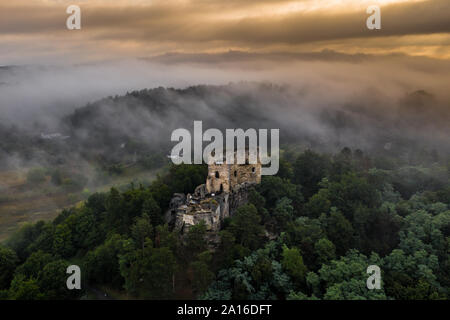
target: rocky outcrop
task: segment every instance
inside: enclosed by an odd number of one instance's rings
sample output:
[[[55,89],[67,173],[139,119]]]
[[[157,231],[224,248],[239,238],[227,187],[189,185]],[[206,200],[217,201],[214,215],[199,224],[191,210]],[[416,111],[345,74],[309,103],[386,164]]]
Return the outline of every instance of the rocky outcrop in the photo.
[[[216,232],[220,230],[224,219],[231,216],[236,212],[237,208],[247,203],[249,191],[249,189],[254,185],[250,183],[244,183],[230,193],[222,193],[215,195],[205,195],[202,199],[197,196],[201,196],[204,185],[199,186],[196,190],[193,195],[175,194],[171,201],[169,210],[166,214],[166,220],[174,229],[181,233],[186,233],[190,227],[204,221],[208,231]]]
[[[173,226],[173,223],[175,219],[175,214],[178,208],[186,203],[186,197],[184,194],[180,193],[175,193],[172,198],[169,204],[169,208],[167,212],[166,212],[164,216],[165,220],[169,225],[169,226]]]
[[[229,198],[229,215],[232,216],[236,211],[239,207],[247,203],[248,203],[249,189],[255,184],[251,183],[242,183],[234,188],[232,192],[230,193]]]
[[[194,192],[194,197],[201,198],[199,199],[204,199],[206,197],[207,193],[206,188],[206,184],[202,184],[202,185],[197,186]]]
[[[208,231],[217,231],[220,229],[221,219],[221,205],[213,198],[207,198],[198,202],[191,200],[177,208],[174,215],[175,220],[174,223],[174,229],[182,233],[187,232],[190,227],[204,221]]]

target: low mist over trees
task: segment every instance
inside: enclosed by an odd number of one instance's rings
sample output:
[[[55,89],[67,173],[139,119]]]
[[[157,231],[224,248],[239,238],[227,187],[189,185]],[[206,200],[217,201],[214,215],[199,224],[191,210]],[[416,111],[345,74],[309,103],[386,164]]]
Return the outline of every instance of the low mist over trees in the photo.
[[[40,163],[42,167],[66,165],[73,167],[99,165],[113,174],[122,172],[127,165],[137,163],[148,168],[162,167],[167,161],[165,157],[171,149],[170,134],[177,128],[191,128],[194,120],[202,120],[205,128],[266,128],[280,128],[280,142],[285,143],[294,143],[303,148],[323,152],[337,152],[346,146],[363,150],[367,154],[385,155],[406,160],[414,165],[436,161],[449,154],[449,128],[450,114],[446,103],[435,97],[432,93],[422,90],[402,93],[403,98],[396,101],[391,99],[382,104],[375,98],[369,96],[365,102],[350,101],[333,104],[318,103],[311,105],[307,93],[288,86],[279,86],[267,83],[251,83],[245,82],[220,86],[193,86],[185,89],[157,88],[130,92],[125,95],[105,98],[89,104],[57,119],[50,128],[45,124],[36,122],[33,127],[24,128],[0,122],[0,133],[4,138],[0,143],[0,168],[23,166],[36,167],[36,163]],[[308,153],[298,162],[313,161],[315,166],[309,167],[300,166],[295,178],[306,184],[315,183],[326,169],[320,155],[314,160]]]

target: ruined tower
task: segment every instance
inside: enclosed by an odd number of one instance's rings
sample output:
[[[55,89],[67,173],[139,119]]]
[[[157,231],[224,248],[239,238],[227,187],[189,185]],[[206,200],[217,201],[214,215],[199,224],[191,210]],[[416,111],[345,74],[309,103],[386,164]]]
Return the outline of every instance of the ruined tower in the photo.
[[[166,221],[174,226],[174,229],[184,233],[192,226],[203,221],[206,225],[208,231],[216,231],[220,230],[222,221],[233,214],[238,207],[248,202],[248,188],[261,182],[261,163],[257,156],[249,157],[248,149],[239,155],[244,159],[241,164],[237,164],[237,160],[238,150],[234,155],[235,159],[233,164],[227,164],[225,160],[213,162],[209,160],[208,167],[208,175],[205,184],[198,186],[193,194],[175,194],[170,203],[169,209],[166,213]]]
[[[237,158],[238,150],[234,155],[234,164],[227,164],[225,159],[219,162],[211,162],[208,166],[208,174],[206,184],[206,190],[208,194],[225,192],[227,193],[232,192],[235,188],[237,186],[244,183],[255,184],[259,184],[261,181],[261,163],[256,153],[255,156],[257,163],[251,164],[249,160],[249,151],[245,149],[245,164],[237,164]]]

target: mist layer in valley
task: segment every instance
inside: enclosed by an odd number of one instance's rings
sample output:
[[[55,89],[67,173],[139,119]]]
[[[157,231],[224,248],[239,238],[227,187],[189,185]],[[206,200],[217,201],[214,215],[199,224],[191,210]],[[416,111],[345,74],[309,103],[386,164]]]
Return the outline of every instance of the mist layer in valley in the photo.
[[[139,156],[162,150],[167,153],[171,146],[170,135],[173,130],[180,127],[191,128],[194,120],[203,120],[205,128],[280,128],[281,143],[297,142],[308,148],[331,152],[347,146],[369,152],[394,152],[407,158],[423,150],[435,150],[439,153],[447,153],[449,148],[449,95],[448,91],[450,64],[446,61],[396,55],[387,56],[345,55],[330,51],[317,53],[293,54],[252,54],[241,52],[231,52],[220,54],[172,54],[130,61],[118,61],[72,66],[14,66],[0,68],[1,126],[0,164],[5,168],[14,168],[41,163],[52,165],[73,160],[100,158],[118,162],[131,155]]]

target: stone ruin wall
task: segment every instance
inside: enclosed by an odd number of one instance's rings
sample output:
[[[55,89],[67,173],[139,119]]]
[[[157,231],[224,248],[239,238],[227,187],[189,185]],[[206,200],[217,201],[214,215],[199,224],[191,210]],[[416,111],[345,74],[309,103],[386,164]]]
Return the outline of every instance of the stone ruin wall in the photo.
[[[218,193],[222,191],[225,192],[230,192],[230,169],[228,165],[222,164],[210,164],[208,167],[208,174],[206,183],[206,187],[207,193]]]
[[[216,231],[220,230],[222,221],[226,218],[232,216],[238,208],[248,202],[248,191],[250,187],[261,182],[261,162],[255,164],[238,164],[228,165],[225,163],[210,163],[208,166],[208,175],[205,183],[197,187],[193,195],[175,194],[171,201],[169,210],[166,214],[166,221],[170,224],[177,230],[184,233],[192,226],[204,221],[208,231]],[[211,201],[215,202],[214,206],[205,206],[204,204]]]
[[[259,184],[261,181],[261,164],[259,163],[257,164],[253,164],[243,165],[235,164],[231,166],[230,171],[230,179],[232,188],[237,185],[240,185],[244,183],[250,183]]]

